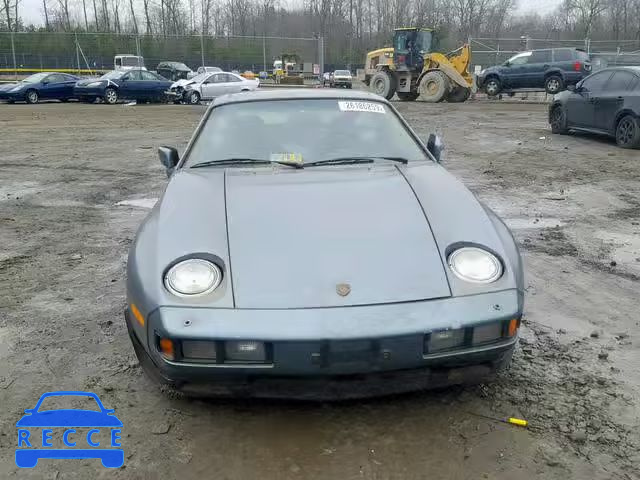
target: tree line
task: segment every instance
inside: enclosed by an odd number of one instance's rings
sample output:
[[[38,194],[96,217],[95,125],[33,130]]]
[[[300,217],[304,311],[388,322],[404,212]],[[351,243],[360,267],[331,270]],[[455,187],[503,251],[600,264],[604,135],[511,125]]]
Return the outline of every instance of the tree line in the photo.
[[[535,13],[516,14],[516,0],[41,0],[42,21],[22,18],[21,0],[0,0],[0,31],[104,32],[162,36],[177,35],[247,36],[324,37],[328,49],[360,53],[368,49],[390,44],[393,28],[400,26],[427,26],[436,28],[447,46],[455,47],[470,37],[518,37],[525,35],[535,38],[558,40],[591,38],[612,40],[633,39],[640,41],[640,0],[561,0],[555,10],[543,15]]]

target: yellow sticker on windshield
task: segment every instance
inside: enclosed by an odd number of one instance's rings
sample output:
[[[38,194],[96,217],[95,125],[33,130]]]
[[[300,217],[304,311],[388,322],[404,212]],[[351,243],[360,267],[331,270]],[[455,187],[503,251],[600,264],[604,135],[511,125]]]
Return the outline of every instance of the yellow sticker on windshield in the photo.
[[[270,156],[270,162],[280,162],[292,164],[303,164],[303,158],[301,154],[297,153],[272,153]]]
[[[381,113],[385,113],[384,105],[374,102],[352,101],[338,101],[340,111],[366,112]]]

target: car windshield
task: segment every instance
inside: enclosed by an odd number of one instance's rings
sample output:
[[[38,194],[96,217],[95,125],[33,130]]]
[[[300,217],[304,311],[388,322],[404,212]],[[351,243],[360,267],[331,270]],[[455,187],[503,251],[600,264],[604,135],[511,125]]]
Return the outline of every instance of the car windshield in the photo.
[[[104,79],[110,80],[118,79],[124,75],[128,71],[117,70],[119,71],[114,70],[105,74],[101,77],[99,78]]]
[[[22,80],[23,83],[38,83],[40,82],[50,74],[48,73],[37,73],[30,76],[29,76]]]
[[[121,65],[123,66],[127,66],[131,67],[136,66],[144,66],[144,61],[142,57],[131,56],[127,56],[125,57],[121,57]]]
[[[203,81],[210,76],[211,72],[203,72],[193,77],[191,80],[197,83],[199,83]]]
[[[378,102],[344,99],[294,99],[247,102],[223,105],[212,110],[191,148],[185,166],[191,166],[198,163],[238,158],[272,161],[283,158],[295,158],[304,163],[350,157],[401,157],[410,160],[426,160],[430,158],[412,136],[396,114],[388,106]]]
[[[334,74],[334,75],[343,76],[351,76],[350,71],[346,70],[336,70]]]

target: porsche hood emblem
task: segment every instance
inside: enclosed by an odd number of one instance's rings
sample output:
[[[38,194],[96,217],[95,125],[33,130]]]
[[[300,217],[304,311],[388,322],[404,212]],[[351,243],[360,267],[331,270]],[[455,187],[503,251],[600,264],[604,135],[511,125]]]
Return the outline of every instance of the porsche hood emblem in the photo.
[[[348,295],[351,291],[351,287],[349,284],[345,283],[341,283],[336,285],[336,290],[337,294],[344,297]]]

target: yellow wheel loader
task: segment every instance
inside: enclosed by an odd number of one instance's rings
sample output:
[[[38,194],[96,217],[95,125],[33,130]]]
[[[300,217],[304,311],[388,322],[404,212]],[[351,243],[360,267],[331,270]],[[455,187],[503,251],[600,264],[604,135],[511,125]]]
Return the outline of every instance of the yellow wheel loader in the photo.
[[[437,40],[435,33],[432,29],[418,28],[395,28],[393,47],[380,49],[368,53],[365,66],[365,82],[377,94],[390,100],[396,93],[401,101],[412,101],[420,97],[423,101],[435,103],[445,100],[454,103],[466,101],[470,96],[473,79],[468,70],[470,59],[470,49],[468,43],[448,54],[432,52]]]

